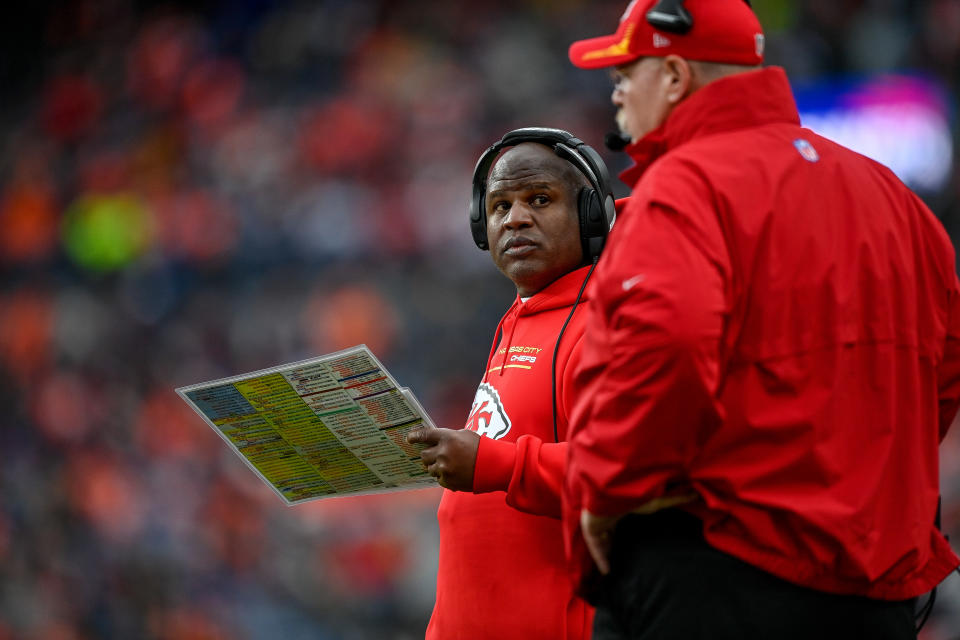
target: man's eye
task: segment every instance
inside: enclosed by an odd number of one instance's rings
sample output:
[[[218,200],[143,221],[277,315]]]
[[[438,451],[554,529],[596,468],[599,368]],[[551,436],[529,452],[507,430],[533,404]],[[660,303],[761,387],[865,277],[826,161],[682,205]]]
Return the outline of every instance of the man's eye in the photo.
[[[539,206],[544,206],[549,204],[550,200],[548,196],[542,194],[534,196],[532,200],[532,204]]]
[[[509,204],[503,200],[498,202],[494,203],[492,210],[495,213],[501,213],[506,212],[509,208]]]

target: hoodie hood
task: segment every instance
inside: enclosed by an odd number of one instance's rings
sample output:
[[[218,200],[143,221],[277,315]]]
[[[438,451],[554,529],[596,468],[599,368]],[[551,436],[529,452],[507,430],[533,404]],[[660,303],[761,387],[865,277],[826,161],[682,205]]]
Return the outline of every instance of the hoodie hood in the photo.
[[[586,265],[568,273],[559,278],[542,290],[531,296],[524,304],[518,296],[514,304],[519,307],[518,316],[527,316],[546,311],[571,306],[576,299],[585,278],[592,265]],[[582,304],[588,300],[588,291],[584,291],[579,303]]]

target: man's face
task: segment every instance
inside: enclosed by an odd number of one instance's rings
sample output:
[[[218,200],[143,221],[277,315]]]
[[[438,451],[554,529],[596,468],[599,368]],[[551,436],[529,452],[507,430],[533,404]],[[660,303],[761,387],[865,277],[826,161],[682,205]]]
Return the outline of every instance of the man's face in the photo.
[[[645,57],[614,69],[611,73],[614,84],[611,100],[618,110],[616,118],[622,133],[637,141],[661,125],[669,113],[670,107],[666,94],[669,82],[664,73],[662,58],[652,57]]]
[[[579,233],[576,197],[580,187],[579,174],[568,162],[556,156],[550,148],[537,143],[524,143],[511,148],[498,159],[489,176],[485,198],[488,241],[492,258],[497,268],[515,284],[520,295],[525,298],[541,290],[558,278],[578,267],[583,259]]]

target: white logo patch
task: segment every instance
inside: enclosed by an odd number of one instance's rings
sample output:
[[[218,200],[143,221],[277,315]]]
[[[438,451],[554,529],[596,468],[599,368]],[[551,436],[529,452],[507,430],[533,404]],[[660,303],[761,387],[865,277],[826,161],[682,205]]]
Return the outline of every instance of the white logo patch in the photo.
[[[765,37],[763,33],[758,33],[754,35],[755,39],[755,45],[756,55],[759,57],[763,57],[765,48]]]
[[[671,43],[670,39],[667,38],[658,33],[653,33],[653,46],[656,48],[661,48],[670,47]]]
[[[645,280],[645,274],[640,274],[627,279],[622,281],[622,287],[624,291],[628,291],[638,284]]]
[[[796,149],[805,160],[812,163],[818,162],[820,158],[818,153],[809,141],[802,139],[797,139],[792,143]]]
[[[497,389],[485,382],[478,387],[465,428],[476,432],[480,435],[495,439],[501,439],[508,433],[511,427],[511,422],[502,404]]]

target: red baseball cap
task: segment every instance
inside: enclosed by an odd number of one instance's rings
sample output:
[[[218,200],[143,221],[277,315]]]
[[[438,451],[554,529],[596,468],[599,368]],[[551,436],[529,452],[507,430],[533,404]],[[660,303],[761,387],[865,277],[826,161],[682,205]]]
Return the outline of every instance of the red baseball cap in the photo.
[[[570,46],[569,57],[574,66],[591,69],[622,65],[644,56],[664,57],[669,54],[675,54],[689,60],[754,66],[763,63],[764,37],[759,21],[745,0],[687,0],[677,3],[684,8],[692,19],[692,27],[683,34],[654,27],[646,16],[660,0],[632,0],[625,11],[615,34],[577,41]]]

